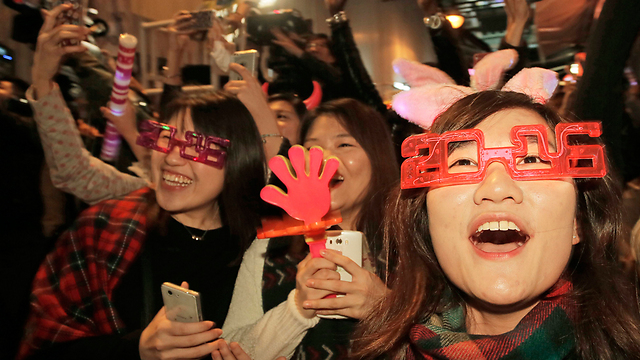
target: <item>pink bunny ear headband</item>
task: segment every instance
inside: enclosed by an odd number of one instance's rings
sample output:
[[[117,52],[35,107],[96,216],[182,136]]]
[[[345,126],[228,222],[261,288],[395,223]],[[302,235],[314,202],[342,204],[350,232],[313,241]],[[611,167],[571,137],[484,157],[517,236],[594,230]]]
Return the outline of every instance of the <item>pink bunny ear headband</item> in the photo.
[[[480,91],[497,89],[502,79],[502,75],[516,63],[518,56],[516,50],[508,49],[491,53],[478,62],[471,72],[471,87],[459,86],[445,73],[438,69],[425,65],[403,59],[398,59],[393,62],[394,71],[403,77],[411,87],[409,91],[402,92],[394,96],[392,104],[394,110],[402,117],[426,129],[430,128],[436,118],[456,102],[466,96]],[[504,85],[501,90],[518,92],[528,95],[537,102],[544,104],[552,95],[558,83],[557,74],[553,71],[540,68],[528,68],[522,70]]]

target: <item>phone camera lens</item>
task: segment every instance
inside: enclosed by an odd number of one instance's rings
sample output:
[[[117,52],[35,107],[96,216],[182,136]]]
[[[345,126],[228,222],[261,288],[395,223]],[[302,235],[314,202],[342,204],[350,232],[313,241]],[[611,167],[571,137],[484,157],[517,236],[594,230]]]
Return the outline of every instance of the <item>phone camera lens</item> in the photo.
[[[173,295],[173,293],[170,289],[168,292],[168,295]]]
[[[338,238],[336,241],[337,244],[342,244],[342,242],[343,242],[341,238]]]

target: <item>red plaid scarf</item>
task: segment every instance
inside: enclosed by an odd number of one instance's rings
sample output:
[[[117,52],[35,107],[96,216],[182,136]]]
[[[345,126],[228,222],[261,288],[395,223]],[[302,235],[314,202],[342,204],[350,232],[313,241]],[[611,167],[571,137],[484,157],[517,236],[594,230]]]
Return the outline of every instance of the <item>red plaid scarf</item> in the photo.
[[[470,335],[464,331],[465,323],[462,307],[450,310],[439,316],[433,315],[426,325],[415,325],[410,331],[410,346],[408,350],[408,359],[471,360],[523,359],[524,360],[565,359],[572,356],[575,345],[573,328],[575,304],[565,295],[573,288],[570,282],[562,281],[520,321],[514,330],[501,335],[492,336]]]
[[[63,342],[91,336],[119,333],[124,332],[124,326],[111,302],[112,293],[119,280],[140,251],[145,235],[147,216],[146,212],[150,189],[144,188],[135,191],[121,199],[104,201],[84,211],[78,218],[72,227],[61,236],[52,252],[48,255],[38,271],[34,280],[31,301],[31,309],[26,328],[26,332],[19,350],[19,360],[26,357],[36,350],[57,342]]]

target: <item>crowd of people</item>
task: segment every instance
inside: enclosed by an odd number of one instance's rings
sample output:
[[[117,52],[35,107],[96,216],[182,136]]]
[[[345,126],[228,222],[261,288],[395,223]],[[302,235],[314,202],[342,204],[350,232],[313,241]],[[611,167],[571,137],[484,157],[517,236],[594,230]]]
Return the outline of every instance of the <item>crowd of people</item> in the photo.
[[[454,28],[443,17],[441,26],[428,26],[439,63],[429,65],[398,59],[393,68],[412,86],[385,105],[364,66],[344,10],[348,0],[325,0],[331,34],[302,37],[273,28],[273,47],[278,47],[298,78],[262,85],[262,76],[228,60],[236,47],[223,36],[251,15],[251,1],[242,1],[238,11],[203,33],[218,66],[241,75],[217,90],[185,92],[181,78],[185,46],[200,36],[188,28],[193,16],[181,11],[167,30],[170,38],[162,96],[156,107],[134,80],[125,112],[118,114],[107,106],[114,66],[79,43],[90,35],[87,27],[57,23],[57,17],[72,5],[61,5],[44,13],[34,55],[31,84],[11,77],[0,81],[0,112],[7,129],[2,143],[10,159],[3,202],[7,248],[0,262],[14,293],[0,300],[9,317],[3,333],[7,359],[213,359],[217,360],[334,359],[640,359],[640,224],[623,201],[626,182],[640,176],[635,128],[626,110],[623,70],[640,31],[640,3],[634,0],[607,0],[592,33],[583,75],[568,107],[557,108],[557,74],[552,70],[528,67],[523,31],[532,14],[528,0],[505,0],[508,27],[499,49],[474,63],[464,43],[472,34]],[[325,159],[338,159],[337,169],[329,182],[331,212],[340,214],[341,222],[329,230],[362,232],[362,263],[327,248],[314,258],[302,235],[256,239],[263,218],[284,215],[261,199],[261,190],[270,183],[292,191],[267,165],[274,156],[285,157],[294,146],[321,147]],[[179,322],[167,313],[160,290],[166,281],[200,293],[202,321]],[[125,141],[118,160],[109,164],[96,156],[92,143],[100,139],[105,119],[113,123]],[[85,101],[68,96],[64,67],[74,70]],[[416,0],[426,19],[441,16],[437,1]],[[80,119],[92,116],[102,119],[91,124]],[[351,274],[351,281],[341,280],[341,271]]]

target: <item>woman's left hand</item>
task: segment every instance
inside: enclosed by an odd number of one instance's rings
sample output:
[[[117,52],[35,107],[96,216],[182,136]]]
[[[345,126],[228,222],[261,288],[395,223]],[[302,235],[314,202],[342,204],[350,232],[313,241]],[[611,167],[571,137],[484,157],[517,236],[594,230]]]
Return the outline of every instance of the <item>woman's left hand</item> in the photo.
[[[217,350],[214,350],[211,354],[212,359],[217,360],[251,360],[251,359],[236,341],[229,344],[228,345],[224,339],[219,339],[214,342],[217,346]],[[280,357],[275,360],[286,360],[286,357]]]
[[[315,289],[326,290],[346,295],[342,297],[329,298],[314,300],[306,300],[303,305],[304,308],[311,309],[315,309],[318,315],[341,315],[357,319],[362,319],[370,309],[370,307],[382,299],[389,290],[378,276],[359,266],[352,260],[336,251],[332,250],[326,250],[321,253],[323,257],[339,266],[352,275],[352,281],[350,282],[339,280],[324,280],[311,278],[307,282],[307,286]]]
[[[231,80],[225,84],[224,89],[225,90],[237,96],[240,101],[253,113],[252,109],[261,111],[268,108],[269,110],[265,95],[258,80],[251,74],[249,70],[239,64],[231,63],[229,69],[236,72],[242,76],[242,80]]]

